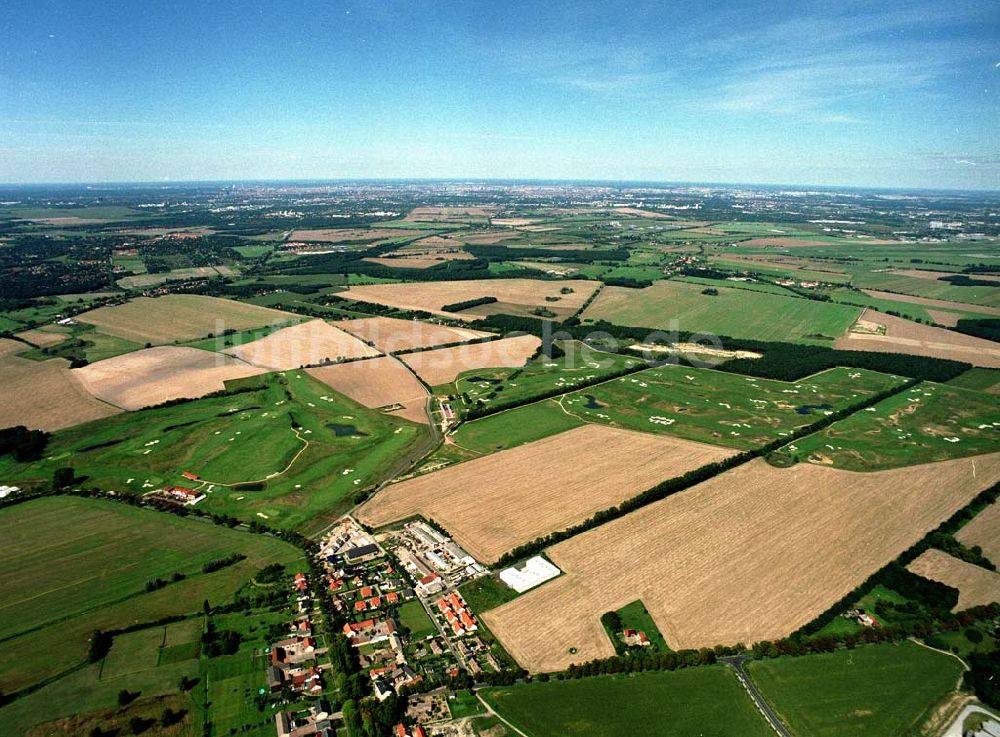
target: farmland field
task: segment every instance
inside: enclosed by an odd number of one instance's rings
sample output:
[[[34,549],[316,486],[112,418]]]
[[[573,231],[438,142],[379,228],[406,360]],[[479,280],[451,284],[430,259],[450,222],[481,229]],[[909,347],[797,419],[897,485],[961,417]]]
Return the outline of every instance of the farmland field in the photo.
[[[1000,348],[995,342],[932,326],[915,323],[905,319],[867,309],[853,328],[835,342],[834,347],[845,350],[859,350],[898,353],[962,361],[981,367],[1000,368]]]
[[[770,737],[774,734],[759,713],[731,670],[721,666],[710,666],[678,671],[595,677],[585,679],[526,684],[484,690],[482,696],[501,716],[532,737],[563,737],[597,735],[604,737],[676,737],[738,735],[742,737]]]
[[[0,547],[0,556],[20,574],[0,581],[0,689],[8,693],[82,661],[87,652],[87,641],[95,628],[109,629],[173,614],[198,612],[206,598],[214,604],[224,603],[262,567],[268,563],[301,564],[301,554],[286,543],[113,502],[69,497],[40,499],[0,511],[6,533]],[[202,575],[202,564],[241,551],[248,559],[216,572]],[[175,571],[188,575],[186,579],[149,593],[145,588],[146,582],[158,577],[168,580]]]
[[[897,644],[872,645],[840,652],[750,662],[748,666],[749,675],[795,737],[894,737],[921,733],[920,728],[937,707],[954,691],[962,671],[962,663],[950,655],[934,651],[911,642]]]
[[[526,279],[487,279],[467,281],[445,281],[408,284],[364,286],[354,287],[337,295],[344,298],[380,304],[408,310],[421,310],[450,317],[470,320],[490,314],[505,312],[512,314],[530,314],[531,308],[545,308],[563,317],[567,317],[582,306],[585,301],[597,288],[597,283],[577,280],[546,281]],[[443,312],[443,306],[488,296],[497,297],[497,303],[483,305],[457,313]],[[554,302],[547,301],[547,297],[554,298]],[[573,290],[564,294],[563,289]]]
[[[428,420],[425,410],[428,393],[416,377],[396,358],[389,356],[380,357],[306,369],[307,373],[331,388],[370,408],[380,408],[396,404],[403,405],[402,409],[392,411],[393,415],[426,424]]]
[[[994,394],[1000,393],[1000,370],[995,369],[977,368],[973,368],[946,383],[953,386],[987,392]]]
[[[1000,504],[994,503],[982,511],[958,531],[955,536],[960,542],[968,546],[979,545],[988,559],[995,564],[1000,565]]]
[[[481,616],[517,662],[532,672],[554,670],[615,652],[598,618],[603,614],[641,598],[672,649],[781,638],[814,618],[1000,477],[1000,452],[976,458],[975,476],[969,458],[871,473],[854,473],[805,463],[779,470],[757,459],[672,496],[562,542],[546,551],[563,575]]]
[[[420,444],[424,431],[418,425],[367,409],[336,393],[301,371],[244,380],[250,391],[116,416],[59,433],[53,438],[45,458],[35,463],[17,464],[8,457],[0,458],[0,473],[9,481],[48,483],[56,467],[72,466],[88,485],[141,493],[169,484],[203,487],[209,497],[200,504],[212,511],[251,520],[260,519],[280,528],[300,527],[321,515],[345,508],[353,495],[379,480]],[[183,471],[195,472],[203,481],[194,483],[181,477]]]
[[[1000,409],[993,395],[930,382],[924,382],[831,425],[817,433],[798,440],[774,454],[776,461],[782,463],[802,460],[851,470],[874,470],[1000,451]]]
[[[223,390],[227,381],[258,375],[267,371],[228,356],[186,347],[158,346],[110,358],[73,370],[72,375],[95,397],[111,405],[127,410],[135,410],[182,398],[192,399]]]
[[[241,302],[197,295],[172,294],[156,298],[140,297],[121,305],[103,307],[78,315],[78,321],[94,325],[101,332],[143,344],[147,342],[161,344],[177,341],[190,341],[229,329],[241,330],[278,323],[298,322],[299,316]]]
[[[92,396],[69,368],[69,363],[60,357],[38,362],[14,355],[28,348],[22,343],[0,337],[0,379],[3,383],[3,400],[0,404],[0,427],[24,425],[30,428],[54,431],[116,414],[119,409]]]
[[[329,361],[375,356],[379,352],[352,335],[322,320],[313,320],[279,330],[257,340],[228,349],[224,352],[249,364],[272,370],[286,370]]]
[[[728,451],[710,446],[592,425],[565,432],[539,441],[391,485],[380,492],[357,511],[360,520],[377,527],[418,513],[442,525],[464,548],[481,561],[493,561],[513,547],[582,520],[594,512],[623,501],[663,480],[729,456]]]
[[[480,343],[436,349],[401,355],[399,359],[406,363],[424,382],[433,387],[451,382],[461,373],[485,368],[500,367],[518,367],[524,365],[528,358],[533,355],[541,343],[540,339],[533,335],[523,335]]]
[[[1000,601],[1000,574],[959,559],[934,548],[923,553],[907,567],[911,572],[959,590],[959,599],[954,611],[961,611],[971,607],[984,605]]]
[[[860,314],[860,309],[849,306],[813,301],[742,289],[719,287],[717,296],[704,295],[702,286],[676,281],[662,281],[641,290],[608,286],[583,314],[583,319],[604,320],[621,325],[663,330],[710,333],[734,337],[753,338],[766,341],[809,342],[827,344],[844,333]]]
[[[431,347],[488,337],[491,333],[464,328],[459,328],[427,322],[383,317],[372,317],[339,321],[335,323],[337,327],[375,346],[384,353],[392,353],[417,348]]]

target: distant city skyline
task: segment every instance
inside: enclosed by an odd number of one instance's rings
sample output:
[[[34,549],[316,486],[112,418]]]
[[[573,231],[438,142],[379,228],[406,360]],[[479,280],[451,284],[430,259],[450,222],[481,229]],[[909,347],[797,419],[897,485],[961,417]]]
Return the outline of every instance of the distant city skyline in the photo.
[[[5,49],[0,54],[0,183],[315,180],[353,179],[570,180],[935,189],[1000,189],[1000,8],[993,2],[747,2],[714,4],[577,2],[534,3],[370,2],[357,1],[262,3],[255,0],[126,4],[95,0],[12,0],[0,20]]]

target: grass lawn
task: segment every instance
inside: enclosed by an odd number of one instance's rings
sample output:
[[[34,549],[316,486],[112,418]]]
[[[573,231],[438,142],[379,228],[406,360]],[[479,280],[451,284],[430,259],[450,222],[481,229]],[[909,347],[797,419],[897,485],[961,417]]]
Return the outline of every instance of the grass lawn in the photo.
[[[425,441],[427,430],[422,426],[370,410],[336,393],[301,370],[231,382],[229,386],[256,386],[254,391],[117,415],[56,433],[47,450],[49,456],[35,463],[17,464],[9,457],[0,458],[0,475],[8,482],[47,483],[57,467],[73,466],[78,476],[87,476],[87,486],[142,493],[170,484],[199,487],[180,475],[188,470],[207,480],[200,486],[209,496],[199,504],[211,511],[250,520],[262,519],[275,528],[302,528],[315,518],[344,510],[356,493],[376,483],[402,463]],[[267,488],[242,490],[235,485],[257,481]]]
[[[1000,387],[1000,369],[978,368],[973,368],[946,383],[962,388],[983,391],[990,391]]]
[[[449,694],[448,704],[452,719],[458,719],[483,713],[485,709],[482,704],[475,695],[467,691],[460,691]]]
[[[559,344],[565,349],[566,355],[555,359],[541,357],[528,362],[524,367],[482,369],[464,372],[451,384],[433,388],[436,394],[449,394],[458,397],[456,409],[461,409],[482,403],[489,406],[501,406],[544,394],[553,390],[568,391],[581,384],[591,382],[641,364],[641,359],[629,356],[608,353],[591,348],[578,341],[566,341]]]
[[[771,729],[759,714],[732,671],[722,666],[710,666],[677,671],[594,677],[586,679],[525,684],[484,690],[483,696],[499,714],[532,737],[571,737],[578,734],[593,737],[689,737],[696,735],[707,737],[774,737]]]
[[[918,733],[918,728],[940,703],[955,689],[962,672],[962,664],[955,658],[908,641],[898,644],[872,645],[833,653],[753,662],[747,665],[750,675],[770,704],[796,737],[896,737]]]
[[[279,540],[218,527],[209,523],[127,506],[119,503],[71,497],[52,497],[24,503],[0,511],[0,521],[7,532],[0,541],[0,556],[21,575],[0,579],[0,691],[11,692],[84,661],[89,639],[95,629],[110,629],[171,615],[198,612],[206,598],[214,605],[226,602],[264,566],[275,561],[293,567],[301,564],[300,552]],[[235,552],[246,554],[247,560],[209,574],[200,573],[202,564]],[[153,592],[146,592],[145,583],[157,577],[167,580],[177,571],[188,578]],[[163,641],[163,628],[159,628],[160,645]]]
[[[413,640],[418,640],[437,633],[437,629],[419,601],[412,600],[402,604],[397,611],[399,623],[410,631],[410,635]]]
[[[670,650],[652,618],[641,601],[637,600],[617,610],[624,629],[632,629],[645,632],[651,643],[649,647],[658,652],[669,652]]]
[[[479,453],[489,453],[510,448],[547,437],[583,425],[583,421],[562,411],[554,398],[505,411],[461,425],[452,437],[459,447]]]
[[[608,287],[583,314],[583,319],[603,319],[616,324],[654,329],[712,333],[725,336],[753,338],[768,341],[802,342],[829,345],[832,340],[845,333],[861,312],[860,308],[733,288],[719,287],[717,296],[702,295],[703,286],[676,281],[661,281],[645,289]]]
[[[668,365],[636,373],[550,399],[461,424],[453,436],[456,445],[478,453],[489,453],[539,439],[589,422],[667,435],[739,449],[755,448],[789,434],[794,429],[818,421],[823,415],[857,403],[877,392],[902,383],[899,377],[858,369],[834,368],[793,383],[755,378],[713,370]]]
[[[828,464],[850,470],[876,470],[949,459],[996,451],[1000,430],[1000,409],[995,396],[946,384],[923,382],[868,409],[854,414],[816,434],[801,439],[777,452],[774,457],[778,463],[805,461]]]
[[[499,606],[519,596],[517,592],[498,579],[495,575],[488,575],[466,583],[461,586],[459,590],[461,595],[474,613],[479,614]]]

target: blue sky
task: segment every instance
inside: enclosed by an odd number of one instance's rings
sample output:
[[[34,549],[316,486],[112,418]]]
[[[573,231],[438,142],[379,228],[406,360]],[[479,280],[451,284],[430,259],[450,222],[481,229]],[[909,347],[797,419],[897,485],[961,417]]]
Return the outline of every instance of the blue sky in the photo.
[[[387,0],[172,0],[61,0],[5,0],[0,30],[0,182],[356,177],[583,178],[1000,189],[1000,4],[989,0],[886,2],[562,2]]]

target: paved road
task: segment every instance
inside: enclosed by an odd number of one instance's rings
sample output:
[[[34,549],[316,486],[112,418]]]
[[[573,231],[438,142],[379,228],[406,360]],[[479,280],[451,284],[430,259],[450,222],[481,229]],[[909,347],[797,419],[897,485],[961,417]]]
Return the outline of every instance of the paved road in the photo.
[[[781,737],[792,737],[779,718],[757,689],[744,668],[744,662],[750,657],[745,655],[722,657],[718,661],[733,667],[738,678],[763,716],[774,730]]]

